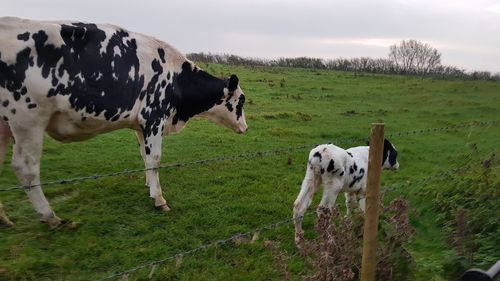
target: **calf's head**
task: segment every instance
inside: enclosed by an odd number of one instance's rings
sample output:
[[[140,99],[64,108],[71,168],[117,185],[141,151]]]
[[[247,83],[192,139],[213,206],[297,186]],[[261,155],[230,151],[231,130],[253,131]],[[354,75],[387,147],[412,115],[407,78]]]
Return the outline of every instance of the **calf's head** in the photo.
[[[384,139],[383,158],[382,167],[383,169],[398,170],[399,168],[399,164],[397,160],[397,155],[398,153],[395,146],[386,139]]]
[[[245,102],[245,96],[239,85],[239,81],[237,75],[231,75],[227,81],[226,87],[223,89],[224,95],[221,101],[215,106],[209,110],[205,116],[209,119],[215,122],[225,126],[233,130],[238,133],[245,133],[248,128],[243,107]]]

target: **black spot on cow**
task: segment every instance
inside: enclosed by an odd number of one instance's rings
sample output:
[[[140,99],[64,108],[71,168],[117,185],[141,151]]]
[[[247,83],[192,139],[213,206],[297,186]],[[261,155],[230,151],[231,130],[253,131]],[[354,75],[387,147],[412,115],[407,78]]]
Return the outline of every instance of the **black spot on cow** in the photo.
[[[334,169],[334,161],[335,160],[331,159],[327,168],[328,173],[329,172],[332,172]]]
[[[353,157],[352,153],[351,153],[347,151],[346,152],[352,159]]]
[[[358,175],[353,177],[353,181],[349,184],[349,187],[353,187],[355,183],[359,182],[364,176],[365,172],[364,168],[361,168]]]
[[[232,104],[228,101],[226,101],[225,105],[228,110],[228,111],[233,112],[234,109],[233,108]]]
[[[344,175],[344,171],[343,171],[338,175],[343,176]]]
[[[173,99],[172,102],[177,111],[172,123],[175,124],[179,121],[187,122],[192,117],[200,113],[208,110],[218,103],[223,99],[224,89],[226,85],[225,81],[214,77],[203,71],[192,67],[191,63],[186,61],[182,65],[182,72],[178,73],[174,73],[173,80],[173,88],[167,86],[167,97],[171,95]]]
[[[354,162],[353,167],[354,171],[357,171],[358,167],[357,168],[356,162]]]
[[[28,97],[27,96],[25,100],[27,102],[25,103],[30,103],[31,101],[32,100]]]
[[[3,120],[5,121],[9,121],[9,119],[5,116],[3,116]]]
[[[11,108],[11,113],[14,114],[16,113],[16,109],[14,107],[12,110]]]
[[[238,85],[239,81],[238,77],[235,75],[231,75],[228,82],[228,86],[227,87],[230,92],[232,92],[236,90]]]
[[[354,169],[353,166],[350,166],[349,171],[350,174],[353,174],[354,173]]]
[[[164,49],[160,48],[158,48],[158,53],[162,62],[162,63],[166,63],[165,57],[165,53]]]
[[[60,35],[64,43],[61,47],[52,45],[46,33],[42,30],[32,35],[38,55],[37,60],[37,65],[42,68],[42,75],[51,79],[53,87],[48,93],[48,97],[58,95],[69,96],[70,105],[76,110],[84,111],[90,115],[97,116],[104,112],[104,116],[108,121],[120,112],[130,111],[141,92],[144,82],[144,77],[139,75],[139,60],[137,56],[137,45],[135,39],[130,37],[126,31],[116,30],[113,34],[106,36],[105,32],[93,24],[75,23],[61,26]],[[68,76],[68,83],[64,84],[59,83],[60,79],[66,72]],[[119,54],[114,53],[116,48],[120,50]],[[62,59],[62,63],[57,67],[57,63]],[[103,44],[108,39],[107,45]]]
[[[27,47],[16,54],[16,62],[13,64],[8,64],[0,59],[0,87],[7,89],[8,91],[12,93],[15,100],[19,100],[22,92],[26,91],[23,85],[24,81],[26,77],[26,70],[28,69],[29,65],[33,63],[33,58],[31,55],[31,48]]]
[[[233,112],[234,109],[232,104],[231,101],[232,97],[234,96],[234,92],[231,92],[228,96],[225,101],[225,105],[228,110],[228,111]]]
[[[325,173],[325,169],[323,168],[322,167],[320,171],[322,175],[323,174]]]
[[[26,33],[18,34],[17,37],[18,40],[27,41],[29,40],[30,34],[29,32],[24,32]]]
[[[313,156],[314,157],[318,157],[320,162],[321,162],[322,158],[322,156],[319,152],[315,152]]]
[[[384,146],[383,153],[382,164],[387,160],[388,160],[390,165],[395,165],[397,161],[397,152],[394,148],[392,144],[386,139],[384,139]]]
[[[237,120],[239,120],[241,118],[243,110],[243,106],[245,102],[245,96],[242,94],[241,94],[238,99],[238,104],[236,106],[236,112]]]
[[[1,104],[5,107],[7,107],[9,104],[9,100],[6,100]]]
[[[27,108],[28,106],[28,109],[32,109],[37,107],[37,105],[35,104],[28,104]]]
[[[145,146],[145,153],[148,155],[152,154],[151,153],[151,149],[147,146]]]

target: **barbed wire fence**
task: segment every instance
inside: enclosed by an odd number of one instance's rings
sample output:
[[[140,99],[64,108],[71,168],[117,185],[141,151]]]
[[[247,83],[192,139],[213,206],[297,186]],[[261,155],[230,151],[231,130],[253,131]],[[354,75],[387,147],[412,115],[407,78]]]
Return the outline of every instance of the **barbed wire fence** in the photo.
[[[184,162],[163,164],[156,168],[134,168],[116,172],[69,178],[56,180],[28,186],[19,186],[19,185],[0,188],[0,192],[7,192],[26,189],[39,186],[51,186],[68,184],[90,180],[95,180],[103,178],[120,176],[144,172],[155,169],[159,169],[178,168],[220,162],[263,157],[282,154],[307,149],[311,149],[317,145],[301,145],[297,146],[252,152],[246,152],[238,154],[205,159]],[[500,120],[494,120],[490,121],[482,121],[472,122],[465,124],[451,125],[443,127],[427,128],[408,131],[391,133],[386,135],[387,138],[412,136],[452,131],[462,129],[490,126],[495,126],[500,125]],[[351,137],[349,138],[342,138],[336,139],[334,143],[340,145],[353,144],[363,142],[368,138]]]
[[[259,237],[260,233],[278,228],[292,223],[293,219],[291,215],[289,217],[279,221],[258,227],[246,232],[238,233],[233,234],[223,239],[210,242],[163,258],[141,263],[134,267],[121,271],[117,271],[102,278],[96,280],[109,280],[120,278],[123,280],[128,280],[128,276],[141,270],[149,269],[149,279],[153,276],[158,267],[170,261],[178,260],[195,254],[208,249],[231,244],[236,244],[239,239],[249,239],[250,242],[255,242]],[[312,148],[316,145],[301,145],[293,147],[275,149],[263,151],[249,152],[239,154],[185,162],[164,164],[155,169],[177,168],[226,161],[272,156],[310,148]],[[468,124],[452,125],[444,127],[424,129],[391,133],[386,135],[387,138],[402,137],[451,131],[470,128],[481,127],[488,127],[500,125],[500,120],[492,120],[494,121],[472,122]],[[411,181],[410,180],[397,184],[382,187],[382,192],[385,194],[404,187],[414,185],[424,185],[440,178],[454,174],[468,168],[467,164],[458,167],[436,173],[430,176]],[[63,179],[42,183],[39,185],[48,186],[61,185],[92,180],[96,180],[101,178],[112,177],[148,171],[144,168],[142,169],[128,169],[118,172]],[[358,142],[363,142],[367,138],[344,138],[336,140],[335,144],[350,144]],[[0,189],[0,192],[4,192],[17,191],[37,186],[33,185],[27,187],[13,186]],[[468,154],[462,161],[470,160],[473,154]],[[311,211],[306,213],[306,216],[316,213]]]
[[[273,230],[286,225],[291,225],[294,221],[290,214],[290,217],[276,222],[259,227],[243,233],[236,233],[231,235],[224,239],[213,241],[188,250],[177,253],[164,258],[146,262],[126,270],[113,273],[101,279],[96,279],[99,281],[110,280],[116,278],[121,278],[129,275],[143,269],[150,268],[150,272],[149,276],[152,276],[158,267],[163,264],[175,260],[192,255],[207,249],[230,244],[235,244],[238,239],[245,238],[250,239],[250,242],[254,242],[259,239],[262,232],[269,230]],[[413,181],[408,181],[402,184],[395,184],[383,187],[383,192],[385,193],[393,191],[405,186],[420,185],[428,184],[436,180],[459,172],[468,167],[469,166],[461,166],[463,167],[454,168],[436,173],[428,177],[421,178]],[[317,212],[313,210],[305,213],[304,217],[313,215]],[[470,159],[470,154],[466,157]]]

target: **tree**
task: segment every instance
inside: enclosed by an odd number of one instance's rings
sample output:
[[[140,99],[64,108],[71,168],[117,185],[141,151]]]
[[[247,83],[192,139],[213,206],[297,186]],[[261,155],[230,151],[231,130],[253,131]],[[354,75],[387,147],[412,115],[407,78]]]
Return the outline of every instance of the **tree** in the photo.
[[[416,74],[425,75],[433,72],[441,65],[441,53],[430,45],[416,40],[403,40],[398,46],[397,44],[390,46],[389,59],[394,63],[397,72],[404,74]]]

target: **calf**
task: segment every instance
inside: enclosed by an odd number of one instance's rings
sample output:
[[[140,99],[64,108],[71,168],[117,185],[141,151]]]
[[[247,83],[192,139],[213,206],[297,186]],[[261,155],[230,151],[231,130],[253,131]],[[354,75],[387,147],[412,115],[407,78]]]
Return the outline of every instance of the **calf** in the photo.
[[[311,203],[312,198],[319,185],[323,184],[323,194],[319,207],[333,208],[337,197],[340,192],[345,192],[347,213],[349,215],[358,200],[361,211],[365,210],[366,179],[368,164],[369,146],[363,146],[355,147],[345,150],[332,144],[324,144],[312,149],[310,153],[305,177],[302,183],[301,190],[294,204],[295,242],[298,244],[301,240],[303,235],[302,222],[304,213]],[[398,170],[399,166],[396,148],[388,140],[384,140],[382,169]]]
[[[247,129],[243,108],[245,97],[235,74],[226,80],[213,77],[198,67],[170,45],[147,35],[131,32],[114,25],[56,21],[34,21],[8,17],[0,19],[0,119],[5,120],[0,125],[0,158],[4,155],[4,150],[12,134],[14,141],[12,166],[16,174],[42,221],[56,227],[61,221],[54,213],[42,191],[40,181],[40,162],[44,133],[61,142],[83,141],[103,133],[124,128],[135,130],[140,146],[140,150],[146,169],[146,183],[149,187],[149,195],[153,200],[156,207],[164,211],[170,210],[161,190],[158,173],[162,151],[162,136],[170,133],[179,132],[193,116],[201,116],[227,127],[238,133],[244,133]]]

